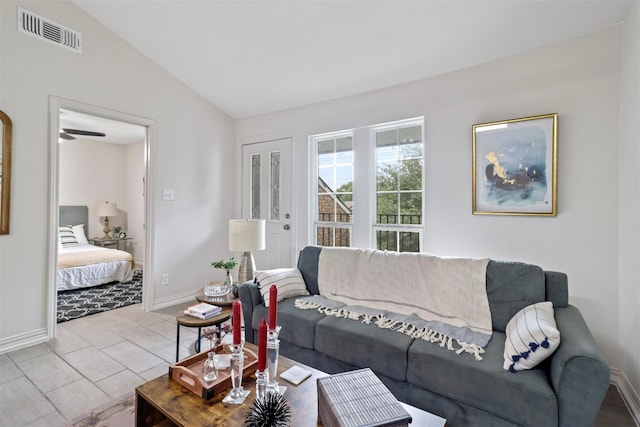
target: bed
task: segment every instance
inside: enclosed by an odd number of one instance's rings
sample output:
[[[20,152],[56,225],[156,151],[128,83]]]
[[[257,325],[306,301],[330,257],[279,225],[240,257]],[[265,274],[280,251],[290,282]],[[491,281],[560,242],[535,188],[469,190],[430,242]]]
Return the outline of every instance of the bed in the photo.
[[[59,206],[58,268],[57,273],[57,290],[61,291],[95,286],[116,281],[127,282],[132,279],[135,265],[132,255],[125,251],[114,249],[99,247],[89,244],[86,235],[85,228],[88,224],[88,206]]]

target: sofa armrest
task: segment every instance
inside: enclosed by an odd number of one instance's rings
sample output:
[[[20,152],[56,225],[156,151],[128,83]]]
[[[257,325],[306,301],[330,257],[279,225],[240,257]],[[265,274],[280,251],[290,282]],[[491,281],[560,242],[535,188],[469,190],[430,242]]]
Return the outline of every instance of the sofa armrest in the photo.
[[[582,315],[575,306],[570,305],[566,307],[555,309],[555,320],[560,333],[560,345],[551,359],[550,372],[550,378],[558,400],[558,412],[559,426],[594,426],[599,409],[610,383],[610,371],[609,366],[603,354],[595,342]]]
[[[244,326],[245,341],[254,343],[254,332],[252,326],[252,320],[254,308],[262,303],[262,299],[257,284],[252,281],[248,281],[238,286],[238,296],[241,300]]]

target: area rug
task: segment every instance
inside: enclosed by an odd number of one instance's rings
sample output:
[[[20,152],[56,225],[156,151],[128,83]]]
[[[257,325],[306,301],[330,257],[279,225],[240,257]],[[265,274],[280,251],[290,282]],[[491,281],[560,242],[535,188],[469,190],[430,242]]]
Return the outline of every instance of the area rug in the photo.
[[[57,305],[57,324],[74,319],[91,315],[142,302],[142,270],[136,270],[131,281],[125,283],[115,282],[89,288],[76,289],[58,292]]]
[[[62,426],[65,427],[131,427],[135,425],[135,408],[134,395],[132,394],[110,402],[92,410],[90,413],[79,416],[72,421]]]

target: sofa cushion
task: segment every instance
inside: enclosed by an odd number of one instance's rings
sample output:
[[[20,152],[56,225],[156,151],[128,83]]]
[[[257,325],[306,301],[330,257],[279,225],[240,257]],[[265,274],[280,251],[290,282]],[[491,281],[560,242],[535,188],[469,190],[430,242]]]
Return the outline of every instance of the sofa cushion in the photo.
[[[431,391],[501,417],[519,425],[541,426],[558,424],[556,396],[549,382],[547,370],[539,368],[520,372],[515,375],[502,369],[505,334],[494,331],[493,337],[485,349],[482,361],[478,361],[466,354],[458,355],[438,346],[419,339],[415,340],[408,351],[407,374],[407,381]]]
[[[373,324],[365,324],[360,321],[346,318],[340,318],[328,316],[317,322],[315,334],[315,350],[339,360],[361,368],[368,367],[375,372],[396,380],[402,381],[406,380],[406,361],[407,351],[413,340],[409,336],[387,329],[382,329]]]
[[[282,326],[279,337],[281,339],[305,348],[314,349],[314,336],[315,326],[317,322],[326,316],[316,310],[301,310],[294,307],[296,298],[288,298],[278,303],[278,324]],[[262,305],[255,307],[252,319],[252,329],[258,330],[260,322],[263,317],[268,319],[268,309]]]
[[[487,282],[487,293],[492,319],[493,330],[504,332],[508,322],[518,311],[527,306],[545,300],[545,278],[544,271],[538,266],[516,262],[504,262],[491,260],[488,265],[486,274]]]
[[[546,301],[528,306],[518,312],[507,325],[503,368],[513,372],[533,368],[553,353],[560,343],[560,334],[556,326],[552,302]]]
[[[321,247],[313,246],[307,246],[300,251],[297,266],[301,273],[307,286],[307,288],[310,294],[315,295],[319,294],[318,283],[318,270],[319,256],[321,251]]]
[[[303,277],[297,268],[278,268],[280,269],[265,270],[257,272],[255,278],[265,306],[269,307],[271,303],[270,298],[270,290],[272,286],[276,286],[277,290],[277,301],[281,301],[284,299],[298,296],[309,295]]]

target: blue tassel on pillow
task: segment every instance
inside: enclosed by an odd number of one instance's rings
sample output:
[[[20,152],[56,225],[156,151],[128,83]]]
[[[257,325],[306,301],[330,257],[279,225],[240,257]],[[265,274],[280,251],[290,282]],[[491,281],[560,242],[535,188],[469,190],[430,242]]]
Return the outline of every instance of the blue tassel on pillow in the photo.
[[[530,351],[525,351],[527,352],[524,352],[520,354],[522,358],[526,360],[526,358],[527,360],[530,353]]]
[[[549,348],[550,344],[548,340],[548,337],[545,337],[545,338],[541,344],[542,347],[546,349]]]
[[[509,368],[509,370],[511,373],[515,373],[517,372],[514,367],[515,367],[515,363],[512,363]]]
[[[511,358],[514,363],[519,361],[521,357],[520,355],[514,355],[512,356],[511,357]]]
[[[531,351],[535,352],[539,346],[537,343],[533,342],[531,342],[530,344],[529,342],[529,347],[531,350]]]

